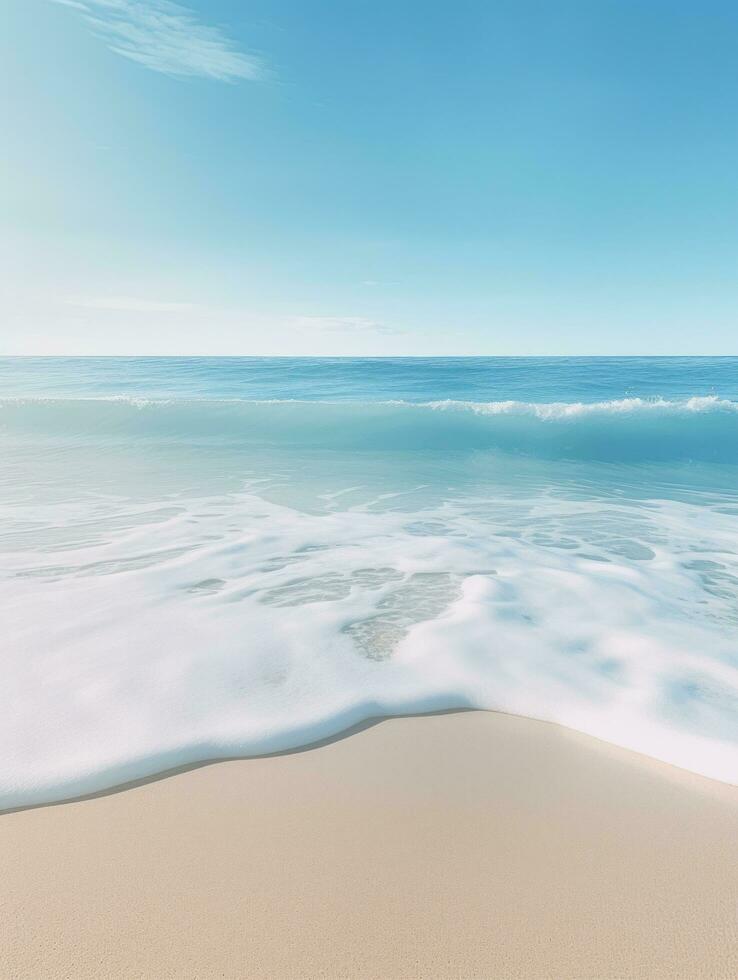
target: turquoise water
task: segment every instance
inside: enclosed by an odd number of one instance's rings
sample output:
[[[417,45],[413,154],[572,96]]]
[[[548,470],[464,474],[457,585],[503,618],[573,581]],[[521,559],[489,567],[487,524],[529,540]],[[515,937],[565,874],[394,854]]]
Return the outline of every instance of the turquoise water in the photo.
[[[367,717],[450,707],[494,708],[549,719],[713,777],[738,783],[738,358],[191,359],[0,359],[0,494],[5,683],[0,690],[0,806],[22,805],[95,790],[188,761],[288,749],[329,735]]]

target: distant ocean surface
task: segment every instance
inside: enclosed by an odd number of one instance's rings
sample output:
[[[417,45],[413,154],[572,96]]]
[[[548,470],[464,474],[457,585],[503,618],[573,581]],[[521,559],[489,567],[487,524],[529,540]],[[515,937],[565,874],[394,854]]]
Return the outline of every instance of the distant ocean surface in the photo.
[[[0,612],[3,622],[0,697],[0,809],[72,797],[198,760],[275,752],[308,744],[373,717],[464,707],[496,709],[553,721],[708,776],[738,784],[738,358],[182,359],[0,358]]]

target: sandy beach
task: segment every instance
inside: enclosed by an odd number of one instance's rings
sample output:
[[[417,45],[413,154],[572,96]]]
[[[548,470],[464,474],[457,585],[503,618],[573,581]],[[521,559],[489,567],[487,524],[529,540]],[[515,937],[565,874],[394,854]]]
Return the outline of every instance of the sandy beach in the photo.
[[[738,980],[738,31],[738,0],[503,2],[200,0],[2,0],[0,234],[0,980]]]
[[[275,757],[213,764],[89,800],[6,814],[0,817],[0,862],[2,866],[0,974],[5,978],[85,977],[212,978],[269,977],[730,978],[738,973],[738,791],[545,723],[494,713],[472,712],[388,720],[316,749]]]

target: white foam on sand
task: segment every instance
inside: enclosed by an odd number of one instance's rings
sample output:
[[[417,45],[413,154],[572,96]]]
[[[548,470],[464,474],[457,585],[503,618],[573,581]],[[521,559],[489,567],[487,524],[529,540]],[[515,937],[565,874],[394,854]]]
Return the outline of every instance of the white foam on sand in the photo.
[[[401,498],[384,508],[375,500],[353,505],[349,484],[339,509],[314,514],[260,497],[255,488],[211,497],[199,494],[146,502],[99,496],[13,508],[12,536],[3,543],[3,683],[0,687],[0,808],[73,797],[198,760],[282,751],[333,735],[369,717],[459,707],[495,709],[550,720],[717,779],[738,783],[738,655],[736,645],[738,564],[735,516],[729,509],[656,499],[647,503],[545,497],[453,502],[404,511]]]

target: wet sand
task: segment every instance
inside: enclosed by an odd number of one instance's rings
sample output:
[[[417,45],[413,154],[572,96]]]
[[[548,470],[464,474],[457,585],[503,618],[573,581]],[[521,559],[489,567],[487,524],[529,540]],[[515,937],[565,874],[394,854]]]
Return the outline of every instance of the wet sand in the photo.
[[[269,758],[216,763],[98,798],[0,815],[0,975],[4,978],[396,978],[730,978],[738,976],[738,791],[549,724],[493,713],[471,712],[385,721],[317,749]]]

